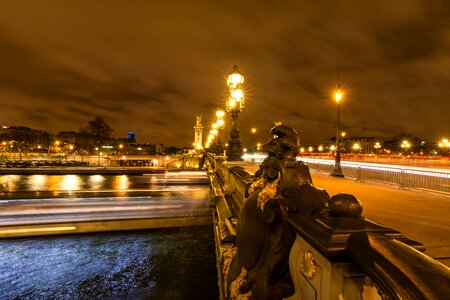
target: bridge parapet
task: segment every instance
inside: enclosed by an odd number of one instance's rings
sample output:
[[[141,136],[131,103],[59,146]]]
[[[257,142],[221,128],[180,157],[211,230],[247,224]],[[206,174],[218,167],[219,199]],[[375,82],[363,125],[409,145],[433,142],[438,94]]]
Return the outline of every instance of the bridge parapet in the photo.
[[[438,299],[446,299],[450,293],[450,272],[448,268],[421,253],[424,249],[423,245],[405,237],[399,232],[366,219],[362,215],[362,206],[358,199],[349,194],[338,194],[330,197],[326,191],[314,187],[306,164],[294,160],[298,150],[298,140],[296,132],[287,126],[279,125],[270,131],[275,137],[262,147],[269,155],[253,176],[240,165],[235,165],[209,154],[212,205],[215,227],[217,256],[219,269],[219,283],[222,299]]]

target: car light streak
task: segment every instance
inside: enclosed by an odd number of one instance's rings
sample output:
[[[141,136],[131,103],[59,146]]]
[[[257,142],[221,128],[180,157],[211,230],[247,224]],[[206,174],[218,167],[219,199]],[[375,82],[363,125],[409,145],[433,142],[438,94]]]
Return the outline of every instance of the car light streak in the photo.
[[[429,168],[407,166],[403,165],[382,164],[372,163],[366,163],[346,161],[341,161],[341,166],[346,167],[355,168],[359,168],[367,170],[381,171],[395,173],[400,173],[418,175],[434,177],[446,178],[450,178],[450,170]],[[302,161],[308,163],[312,163],[324,165],[334,165],[334,160],[325,159],[303,158],[296,157],[298,161]],[[245,161],[261,162],[268,156],[259,154],[245,154],[243,157]]]
[[[34,228],[30,228],[16,229],[12,229],[0,230],[0,234],[11,234],[24,233],[43,232],[62,231],[72,231],[77,229],[77,227],[75,226],[62,226],[58,227],[54,227]]]

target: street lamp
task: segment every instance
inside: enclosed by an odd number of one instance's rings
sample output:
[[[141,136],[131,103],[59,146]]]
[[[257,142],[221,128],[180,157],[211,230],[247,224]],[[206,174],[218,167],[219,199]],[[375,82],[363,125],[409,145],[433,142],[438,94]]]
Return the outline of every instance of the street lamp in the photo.
[[[376,154],[378,154],[379,150],[381,147],[381,146],[380,142],[376,142],[374,146]]]
[[[354,151],[354,152],[358,152],[361,148],[362,147],[358,144],[360,143],[354,143],[352,147]]]
[[[228,161],[238,161],[242,160],[243,150],[242,152],[241,142],[239,138],[239,132],[237,122],[238,115],[244,106],[244,94],[241,88],[244,82],[244,78],[242,74],[239,70],[236,64],[228,77],[227,84],[230,90],[230,96],[227,102],[227,111],[231,113],[232,121],[232,128],[230,132],[230,136],[229,145],[226,155]]]
[[[334,96],[337,106],[337,127],[336,140],[335,163],[334,170],[331,174],[331,176],[338,177],[344,177],[343,173],[342,172],[341,166],[340,147],[339,142],[340,130],[339,125],[340,127],[340,103],[342,100],[343,96],[343,92],[341,91],[340,84],[338,84],[336,92],[335,91]]]
[[[408,142],[410,141],[404,140],[401,145],[401,148],[406,150],[404,151],[407,152],[408,150],[411,146],[412,145]]]
[[[224,121],[223,119],[225,115],[225,112],[221,110],[217,111],[216,110],[216,115],[217,119],[216,123],[217,135],[217,152],[215,152],[219,155],[223,155],[223,150],[221,138],[221,133],[224,126]]]

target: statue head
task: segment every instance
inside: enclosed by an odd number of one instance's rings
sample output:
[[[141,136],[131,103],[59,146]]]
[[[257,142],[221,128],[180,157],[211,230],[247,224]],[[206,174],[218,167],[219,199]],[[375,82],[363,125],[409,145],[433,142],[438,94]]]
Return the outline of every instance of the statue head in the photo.
[[[272,139],[263,145],[262,149],[270,155],[268,156],[274,156],[286,160],[295,160],[295,158],[299,152],[299,148],[300,144],[297,132],[293,129],[287,126],[283,125],[277,125],[271,129],[270,133],[274,136]]]

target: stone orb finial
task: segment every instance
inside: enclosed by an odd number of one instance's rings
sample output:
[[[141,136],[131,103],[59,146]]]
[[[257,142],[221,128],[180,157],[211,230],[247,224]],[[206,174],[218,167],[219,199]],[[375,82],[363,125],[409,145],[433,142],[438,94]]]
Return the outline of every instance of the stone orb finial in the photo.
[[[360,218],[362,213],[363,209],[361,202],[354,196],[350,194],[345,193],[341,193],[332,196],[329,201],[329,205],[330,215],[334,217],[347,217]]]

